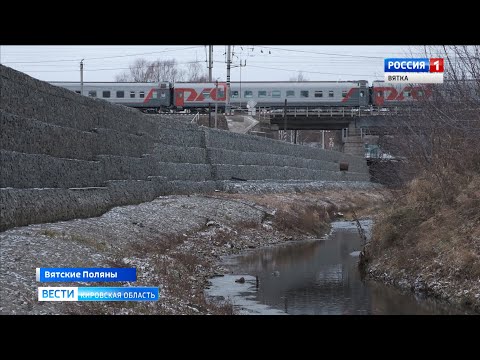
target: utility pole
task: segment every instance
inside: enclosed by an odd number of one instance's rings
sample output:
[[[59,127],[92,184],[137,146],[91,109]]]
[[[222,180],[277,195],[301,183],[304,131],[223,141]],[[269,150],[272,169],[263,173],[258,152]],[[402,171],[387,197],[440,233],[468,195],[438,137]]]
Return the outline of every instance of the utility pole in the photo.
[[[240,70],[240,81],[239,98],[240,101],[239,106],[241,110],[242,105],[241,101],[242,95],[242,90],[241,85],[242,85],[241,81],[242,67],[245,67],[246,65],[246,60],[245,60],[243,65],[242,66],[242,62],[240,58],[240,66],[239,64]]]
[[[213,59],[213,46],[211,45],[209,45],[209,52],[208,50],[209,56],[208,64],[209,74],[209,83],[213,82],[212,81],[212,77]],[[209,101],[209,127],[211,127],[211,105]]]
[[[217,128],[217,121],[218,99],[218,78],[215,83],[216,87],[215,98],[215,128]]]
[[[240,68],[240,76],[239,93],[238,99],[239,103],[239,104],[240,109],[242,105],[241,101],[242,93],[242,85],[241,81],[242,77],[241,76],[242,72],[241,68],[246,66],[246,59],[242,65],[242,60],[240,59],[239,65],[232,65],[231,68],[241,67]]]
[[[284,125],[285,141],[286,139],[287,123],[287,99],[285,99],[284,110]]]
[[[83,95],[83,63],[84,59],[82,59],[80,63],[80,77],[81,89],[81,93],[79,94]]]
[[[209,74],[209,79],[210,83],[212,81],[212,77],[213,61],[213,46],[211,45],[209,45],[209,52],[208,50],[209,56],[208,64]]]
[[[231,45],[227,45],[227,81],[226,86],[227,84],[226,95],[226,102],[225,113],[226,115],[230,115],[230,78],[231,58]]]

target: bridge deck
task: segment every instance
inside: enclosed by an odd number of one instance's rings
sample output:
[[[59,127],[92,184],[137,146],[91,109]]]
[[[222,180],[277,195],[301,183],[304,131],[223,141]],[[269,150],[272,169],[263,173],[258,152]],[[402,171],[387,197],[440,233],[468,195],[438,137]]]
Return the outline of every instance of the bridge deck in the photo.
[[[348,107],[327,107],[323,108],[286,108],[286,117],[295,117],[299,116],[304,117],[350,117],[373,116],[383,116],[407,114],[420,110],[412,107],[400,107],[382,108],[374,107],[370,108]],[[263,115],[272,118],[284,117],[285,113],[284,109],[275,109]]]

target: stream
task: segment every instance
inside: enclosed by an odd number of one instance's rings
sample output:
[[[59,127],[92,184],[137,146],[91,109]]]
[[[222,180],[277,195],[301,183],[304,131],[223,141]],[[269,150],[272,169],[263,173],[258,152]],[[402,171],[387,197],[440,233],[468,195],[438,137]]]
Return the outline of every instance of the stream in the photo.
[[[468,310],[455,308],[451,305],[410,292],[406,292],[378,282],[363,280],[357,266],[362,243],[355,221],[338,221],[332,223],[332,228],[329,234],[320,239],[304,241],[292,241],[278,245],[250,250],[240,255],[223,257],[223,264],[231,273],[224,276],[211,278],[211,285],[206,291],[207,297],[231,301],[238,313],[243,314],[342,315],[368,315],[372,314],[401,315],[468,314]],[[360,224],[369,238],[372,224],[372,220],[362,220]],[[235,282],[243,277],[245,282]]]

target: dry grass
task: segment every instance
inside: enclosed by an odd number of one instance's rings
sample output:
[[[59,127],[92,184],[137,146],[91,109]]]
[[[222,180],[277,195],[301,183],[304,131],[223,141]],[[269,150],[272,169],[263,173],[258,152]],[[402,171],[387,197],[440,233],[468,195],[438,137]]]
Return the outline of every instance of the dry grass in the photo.
[[[266,212],[263,220],[255,219],[230,224],[234,229],[224,226],[207,226],[185,234],[163,234],[139,231],[134,238],[118,243],[107,237],[100,238],[109,243],[107,264],[112,267],[139,266],[148,270],[148,274],[144,275],[139,271],[138,286],[159,286],[161,295],[159,302],[101,302],[83,303],[78,306],[68,305],[67,313],[85,314],[234,314],[234,306],[229,302],[205,298],[204,290],[209,278],[215,269],[215,256],[229,248],[240,249],[250,244],[249,239],[267,230],[261,224],[266,221],[276,230],[288,235],[303,234],[321,236],[328,230],[330,220],[339,209],[350,209],[357,200],[354,195],[347,199],[339,199],[335,192],[331,192],[332,201],[326,199],[320,194],[304,194],[286,195],[282,194],[254,196],[252,202],[272,210]],[[96,248],[105,246],[93,236],[74,234],[69,234],[63,238]],[[360,194],[359,203],[367,203],[368,194]],[[256,245],[253,240],[250,245]]]
[[[213,235],[212,240],[213,244],[216,246],[220,246],[220,247],[233,242],[236,236],[234,233],[227,231],[223,230],[219,230]]]
[[[324,234],[328,230],[330,221],[336,218],[336,213],[341,212],[344,219],[354,219],[353,210],[361,218],[371,216],[384,206],[385,200],[391,197],[391,193],[383,190],[372,190],[344,189],[340,192],[332,190],[295,194],[218,194],[218,197],[246,200],[253,202],[271,210],[275,210],[275,215],[271,218],[274,228],[289,235],[296,233],[319,236]]]
[[[419,273],[432,273],[440,274],[445,277],[449,276],[459,281],[463,281],[480,279],[480,176],[469,178],[468,184],[465,180],[458,183],[455,189],[448,189],[448,196],[444,198],[445,193],[437,182],[430,178],[423,178],[413,181],[406,190],[404,197],[397,197],[376,222],[373,231],[373,238],[368,248],[369,260],[388,255],[388,264],[384,264],[387,268],[396,269],[405,269],[412,274]]]
[[[256,194],[218,194],[218,197],[247,200],[254,202],[267,208],[281,210],[290,211],[292,203],[301,206],[323,206],[331,218],[334,218],[334,212],[342,212],[349,215],[354,208],[358,216],[369,216],[376,212],[379,208],[383,207],[385,200],[390,198],[392,194],[390,191],[377,189],[373,190],[349,189],[342,189],[342,191],[330,190],[296,194],[270,194],[266,195]]]
[[[56,237],[60,235],[60,233],[56,231],[48,229],[44,229],[39,232],[40,235],[43,235],[51,238]]]
[[[105,314],[109,315],[118,314],[142,314],[146,315],[161,314],[234,314],[233,305],[227,301],[207,301],[204,294],[205,283],[199,269],[206,272],[210,265],[202,255],[193,252],[194,250],[186,250],[180,247],[188,237],[182,234],[169,236],[155,236],[155,238],[145,238],[137,243],[131,243],[120,252],[110,258],[107,262],[111,267],[125,267],[124,258],[133,259],[144,262],[150,272],[148,279],[137,279],[141,282],[149,281],[148,286],[160,286],[160,299],[156,302],[99,302],[83,303],[79,306],[70,306],[66,312],[70,314]]]
[[[288,210],[278,210],[274,218],[273,224],[275,228],[288,234],[290,233],[313,234],[319,236],[323,235],[329,227],[328,223],[329,217],[325,207],[312,205],[302,206],[303,205],[292,204]]]
[[[72,234],[67,237],[67,238],[72,241],[85,245],[94,249],[101,252],[105,251],[108,247],[106,243],[106,242],[93,238],[87,236],[76,234]]]
[[[389,209],[383,218],[378,222],[374,229],[374,239],[381,239],[381,247],[384,248],[394,246],[411,246],[413,241],[415,240],[415,234],[418,230],[417,228],[425,219],[419,210],[413,207],[403,206],[405,207],[396,207]]]

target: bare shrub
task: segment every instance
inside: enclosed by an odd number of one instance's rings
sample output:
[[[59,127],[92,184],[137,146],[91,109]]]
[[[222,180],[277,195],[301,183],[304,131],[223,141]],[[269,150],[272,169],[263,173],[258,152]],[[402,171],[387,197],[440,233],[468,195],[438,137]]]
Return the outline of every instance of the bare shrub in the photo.
[[[154,236],[149,234],[149,235],[128,244],[123,251],[126,254],[134,254],[140,256],[145,256],[155,254],[165,254],[169,249],[173,248],[184,241],[186,239],[182,234],[178,235],[174,234],[168,235],[170,234],[163,235],[163,234]]]
[[[480,46],[425,47],[425,57],[445,57],[445,84],[426,84],[423,88],[423,93],[430,95],[420,97],[415,101],[410,102],[408,115],[392,118],[391,135],[381,137],[378,144],[387,151],[406,160],[399,173],[390,176],[405,178],[421,177],[437,185],[438,194],[434,194],[445,204],[451,204],[461,187],[470,176],[480,173],[480,143],[478,139],[480,134],[480,62]]]
[[[51,238],[61,235],[56,231],[48,229],[44,229],[39,232],[40,235],[44,235]]]
[[[323,235],[328,226],[328,213],[324,206],[311,205],[303,206],[293,204],[290,208],[284,209],[279,209],[275,215],[273,223],[276,228],[287,233],[298,232],[305,234]]]

